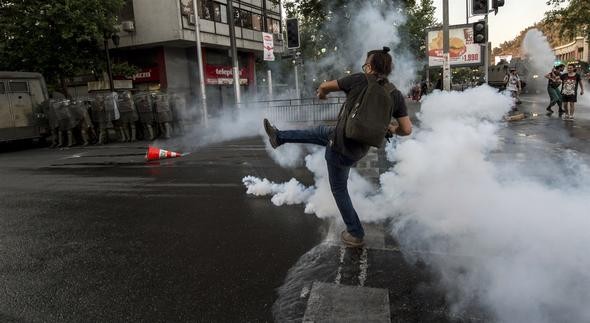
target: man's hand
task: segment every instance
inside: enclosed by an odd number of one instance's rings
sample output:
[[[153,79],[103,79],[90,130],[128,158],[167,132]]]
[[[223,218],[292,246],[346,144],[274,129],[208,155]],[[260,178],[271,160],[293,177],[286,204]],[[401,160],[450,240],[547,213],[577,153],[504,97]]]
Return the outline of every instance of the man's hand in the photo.
[[[322,88],[318,88],[316,91],[317,98],[321,100],[327,99],[326,98],[327,94]]]
[[[394,123],[390,123],[387,128],[387,132],[391,134],[391,135],[396,134],[397,130],[399,126],[398,124]]]

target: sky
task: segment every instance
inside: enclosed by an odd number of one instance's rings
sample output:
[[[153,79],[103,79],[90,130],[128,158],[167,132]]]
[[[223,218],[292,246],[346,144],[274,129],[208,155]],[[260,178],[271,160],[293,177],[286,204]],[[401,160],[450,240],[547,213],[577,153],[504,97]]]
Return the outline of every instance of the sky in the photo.
[[[550,9],[546,4],[546,0],[505,0],[505,5],[500,8],[496,16],[492,13],[489,17],[489,39],[492,43],[492,47],[496,47],[504,41],[511,40],[521,32],[525,28],[543,19],[544,13]],[[449,0],[449,23],[452,25],[466,23],[466,0]],[[433,2],[436,9],[436,17],[442,24],[442,4],[443,0],[434,0]],[[469,22],[472,23],[485,18],[482,16],[470,18]]]

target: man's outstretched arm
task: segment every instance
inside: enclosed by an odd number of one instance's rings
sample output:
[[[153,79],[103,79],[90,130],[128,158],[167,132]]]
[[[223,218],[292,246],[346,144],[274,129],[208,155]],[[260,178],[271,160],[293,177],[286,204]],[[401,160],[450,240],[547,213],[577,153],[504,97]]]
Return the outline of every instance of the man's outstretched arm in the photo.
[[[321,83],[317,90],[317,95],[318,99],[326,99],[327,94],[331,92],[340,91],[340,89],[336,80],[330,80],[332,81],[328,81]]]

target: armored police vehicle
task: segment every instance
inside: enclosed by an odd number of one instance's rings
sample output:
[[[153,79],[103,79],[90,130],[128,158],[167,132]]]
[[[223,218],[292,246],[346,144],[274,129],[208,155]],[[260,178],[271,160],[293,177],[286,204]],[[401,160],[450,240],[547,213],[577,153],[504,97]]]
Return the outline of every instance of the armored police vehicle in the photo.
[[[48,132],[45,123],[45,118],[42,109],[42,104],[46,103],[48,99],[48,93],[44,79],[42,75],[38,73],[22,72],[6,72],[0,71],[0,142],[7,141],[39,138],[44,136]]]

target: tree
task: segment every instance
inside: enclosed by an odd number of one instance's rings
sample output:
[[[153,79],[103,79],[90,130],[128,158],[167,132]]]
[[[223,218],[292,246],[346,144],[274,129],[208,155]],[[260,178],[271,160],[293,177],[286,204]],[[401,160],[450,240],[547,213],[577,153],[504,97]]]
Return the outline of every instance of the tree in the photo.
[[[426,50],[427,46],[426,41],[426,28],[432,27],[436,24],[436,20],[434,16],[436,8],[434,6],[432,0],[423,0],[419,3],[409,8],[408,19],[405,25],[401,27],[403,42],[405,44],[409,47],[411,53],[414,54],[417,59],[422,60],[426,58]]]
[[[105,62],[104,51],[100,46],[104,38],[116,32],[115,27],[117,16],[125,0],[0,0],[0,70],[35,71],[42,73],[49,83],[59,84],[61,89],[66,93],[66,79],[82,72],[101,70]]]
[[[586,0],[548,0],[546,5],[552,5],[554,8],[546,13],[546,20],[557,23],[561,26],[559,30],[561,36],[563,36],[572,39],[579,35],[590,39],[590,1]]]
[[[407,51],[419,60],[425,56],[425,47],[426,28],[431,27],[435,22],[433,0],[391,0],[387,1],[375,0],[358,1],[352,0],[292,0],[284,3],[286,11],[288,17],[298,17],[300,24],[301,46],[298,51],[306,62],[317,62],[313,65],[313,71],[307,70],[303,74],[312,84],[303,88],[312,90],[325,79],[332,79],[336,71],[338,75],[360,69],[360,65],[349,65],[361,57],[359,50],[367,41],[350,37],[359,34],[358,26],[364,23],[370,23],[370,17],[364,17],[362,12],[369,6],[389,18],[378,21],[384,25],[378,27],[380,34],[394,35],[398,32],[401,39],[398,43],[400,48],[391,48]],[[402,17],[402,13],[406,15],[405,25],[401,19],[392,19],[392,15]]]

